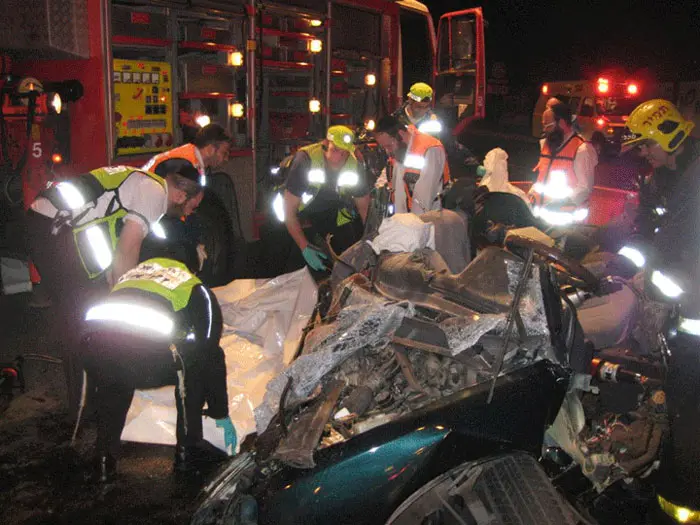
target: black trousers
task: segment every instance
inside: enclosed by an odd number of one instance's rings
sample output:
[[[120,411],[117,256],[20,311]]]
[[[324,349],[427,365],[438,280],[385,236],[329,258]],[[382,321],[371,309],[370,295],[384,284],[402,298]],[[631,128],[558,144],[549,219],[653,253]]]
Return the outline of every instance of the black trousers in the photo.
[[[120,439],[135,390],[158,388],[168,385],[175,385],[177,413],[176,437],[178,446],[192,446],[202,439],[202,413],[206,401],[208,415],[215,419],[225,418],[228,413],[228,403],[224,354],[219,345],[222,329],[221,311],[215,296],[198,285],[192,292],[188,305],[176,315],[176,325],[181,328],[187,327],[194,335],[194,341],[184,341],[177,344],[178,358],[174,358],[168,341],[154,340],[143,333],[127,331],[114,327],[87,334],[84,339],[83,351],[91,397],[98,422],[97,453],[118,456]],[[121,295],[122,300],[139,302],[140,294],[136,291]],[[184,392],[180,388],[178,370],[184,371]]]
[[[87,338],[86,346],[85,365],[97,419],[97,453],[118,456],[120,445],[120,439],[135,390],[158,388],[169,385],[175,385],[177,412],[176,440],[178,445],[192,446],[202,439],[202,410],[205,403],[205,390],[203,386],[206,379],[202,377],[201,368],[190,363],[185,368],[185,396],[180,390],[177,372],[180,367],[175,361],[168,345],[115,333],[101,333]]]
[[[46,290],[52,301],[53,314],[47,327],[50,333],[49,340],[58,347],[63,362],[67,380],[69,408],[73,415],[77,412],[82,381],[82,365],[80,361],[80,334],[84,315],[90,303],[107,292],[108,288],[105,279],[90,280],[81,263],[70,228],[65,227],[56,235],[52,234],[51,229],[53,220],[29,209],[25,218],[27,247],[31,259],[41,275],[41,284]]]

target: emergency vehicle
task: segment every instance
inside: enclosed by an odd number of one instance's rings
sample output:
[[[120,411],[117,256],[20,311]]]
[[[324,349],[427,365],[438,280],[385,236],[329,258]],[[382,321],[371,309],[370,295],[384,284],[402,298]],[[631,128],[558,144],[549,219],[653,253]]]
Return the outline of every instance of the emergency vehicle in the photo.
[[[220,170],[229,177],[228,185],[213,187],[248,240],[253,239],[255,210],[261,206],[270,166],[299,146],[320,139],[330,124],[367,125],[398,107],[408,86],[417,81],[432,81],[437,97],[463,121],[483,117],[485,90],[483,17],[480,7],[442,15],[437,36],[428,7],[414,0],[295,0],[273,3],[239,0],[47,0],[38,4],[13,1],[0,21],[0,55],[2,63],[0,130],[5,187],[21,181],[23,191],[12,199],[29,204],[48,181],[58,177],[70,177],[101,166],[121,164],[141,166],[153,155],[192,139],[198,127],[214,121],[229,130],[233,141],[230,159]],[[229,195],[234,185],[237,200]]]
[[[542,134],[542,115],[550,98],[556,98],[570,107],[578,125],[579,133],[588,141],[596,130],[602,132],[608,142],[619,146],[627,117],[640,103],[648,98],[648,93],[642,94],[642,86],[637,81],[619,81],[610,76],[602,76],[592,81],[583,81],[549,82],[542,85],[532,118],[532,135],[539,138]]]

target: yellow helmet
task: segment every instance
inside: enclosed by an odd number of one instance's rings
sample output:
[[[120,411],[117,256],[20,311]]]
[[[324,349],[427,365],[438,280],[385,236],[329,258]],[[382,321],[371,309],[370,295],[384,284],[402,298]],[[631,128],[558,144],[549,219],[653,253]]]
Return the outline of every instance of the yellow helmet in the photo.
[[[348,127],[340,125],[332,126],[328,129],[326,138],[337,147],[347,151],[353,153],[355,149],[354,142],[355,137],[353,131]]]
[[[433,94],[433,90],[431,86],[423,82],[419,82],[412,85],[409,90],[408,97],[415,101],[420,102],[428,101],[432,100]]]
[[[654,99],[643,103],[633,110],[626,123],[626,127],[622,137],[622,148],[628,148],[646,140],[652,140],[659,144],[664,151],[670,153],[676,150],[690,133],[694,127],[694,123],[685,119],[678,110],[671,102],[661,99]]]

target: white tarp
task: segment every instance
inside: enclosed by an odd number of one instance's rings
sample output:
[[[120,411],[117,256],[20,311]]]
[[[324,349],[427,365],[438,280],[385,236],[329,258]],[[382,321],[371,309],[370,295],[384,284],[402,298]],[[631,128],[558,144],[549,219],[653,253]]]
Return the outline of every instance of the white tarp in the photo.
[[[238,280],[214,290],[222,309],[225,329],[220,343],[226,355],[227,381],[230,416],[236,428],[240,444],[245,436],[255,431],[254,409],[262,402],[268,381],[282,372],[291,361],[297,348],[302,332],[316,304],[316,285],[307,270],[303,269],[268,280]],[[175,444],[176,407],[173,386],[159,389],[136,392],[122,436],[122,440],[159,444]],[[220,449],[225,450],[223,433],[210,418],[204,418],[203,425],[204,438]]]

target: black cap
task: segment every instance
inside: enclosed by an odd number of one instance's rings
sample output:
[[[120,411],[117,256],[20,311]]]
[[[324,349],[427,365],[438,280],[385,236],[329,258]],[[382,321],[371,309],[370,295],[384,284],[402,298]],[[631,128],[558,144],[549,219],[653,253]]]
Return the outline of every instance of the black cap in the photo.
[[[200,185],[200,175],[198,171],[191,162],[185,159],[177,158],[172,158],[159,163],[155,169],[155,173],[161,177],[165,178],[169,174],[177,174]]]

